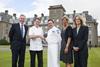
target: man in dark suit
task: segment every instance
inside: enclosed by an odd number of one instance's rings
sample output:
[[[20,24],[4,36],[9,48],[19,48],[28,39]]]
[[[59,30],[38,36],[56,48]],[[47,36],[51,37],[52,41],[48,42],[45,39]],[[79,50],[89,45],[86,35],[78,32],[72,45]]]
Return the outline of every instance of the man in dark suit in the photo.
[[[24,26],[25,18],[25,16],[24,15],[20,15],[19,19],[19,23],[12,24],[12,26],[9,33],[9,37],[11,46],[12,58],[12,67],[17,67],[17,61],[18,63],[18,67],[24,67],[25,51],[26,47],[25,44],[26,46],[26,36],[28,28],[25,24]]]

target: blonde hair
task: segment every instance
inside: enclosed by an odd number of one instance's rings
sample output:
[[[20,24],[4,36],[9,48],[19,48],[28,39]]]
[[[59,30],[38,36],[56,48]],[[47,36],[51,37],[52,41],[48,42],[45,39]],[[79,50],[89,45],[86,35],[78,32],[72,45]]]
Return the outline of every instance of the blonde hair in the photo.
[[[65,14],[62,18],[62,20],[65,19],[68,21],[69,21],[69,19]]]
[[[74,21],[76,24],[75,19],[76,21],[76,17],[78,17],[81,22],[81,25],[85,25],[86,27],[86,18],[84,16],[78,15],[76,16],[75,15]]]

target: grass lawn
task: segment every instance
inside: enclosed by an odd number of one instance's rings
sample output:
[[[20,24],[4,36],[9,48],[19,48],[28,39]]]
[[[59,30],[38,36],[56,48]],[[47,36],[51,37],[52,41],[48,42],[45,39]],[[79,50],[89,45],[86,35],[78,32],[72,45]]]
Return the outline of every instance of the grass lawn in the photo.
[[[93,49],[89,50],[89,54],[88,67],[100,67],[100,48],[91,48]],[[11,52],[8,50],[0,50],[0,67],[11,67]],[[30,67],[30,60],[29,51],[26,51],[25,63],[25,67]],[[44,50],[44,56],[43,54],[44,61],[43,59],[44,63],[44,67],[47,67],[47,50]],[[61,67],[64,67],[64,64],[62,62],[60,63]]]

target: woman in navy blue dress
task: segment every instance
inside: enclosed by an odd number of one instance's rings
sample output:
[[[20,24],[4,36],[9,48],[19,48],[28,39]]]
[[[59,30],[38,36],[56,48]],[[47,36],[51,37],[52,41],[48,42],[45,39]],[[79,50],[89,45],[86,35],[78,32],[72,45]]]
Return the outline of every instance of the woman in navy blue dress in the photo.
[[[73,29],[73,42],[74,56],[74,67],[87,67],[88,55],[88,48],[87,44],[88,38],[88,27],[83,24],[83,20],[82,16],[76,16],[74,20],[75,24],[76,27]]]
[[[68,19],[65,15],[62,20],[63,29],[62,30],[61,35],[62,39],[61,46],[60,56],[60,60],[64,62],[65,63],[65,67],[72,67],[73,60],[72,47],[72,30],[71,26],[68,25]]]

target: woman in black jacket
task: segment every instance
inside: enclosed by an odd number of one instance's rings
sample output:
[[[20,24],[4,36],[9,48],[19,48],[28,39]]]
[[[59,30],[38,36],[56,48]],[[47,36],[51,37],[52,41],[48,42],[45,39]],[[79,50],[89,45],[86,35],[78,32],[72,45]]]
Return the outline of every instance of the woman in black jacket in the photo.
[[[87,44],[88,38],[88,27],[84,25],[82,18],[82,16],[76,16],[74,20],[75,24],[75,28],[73,30],[73,42],[74,56],[74,67],[87,67],[88,55],[88,48]]]

